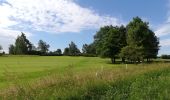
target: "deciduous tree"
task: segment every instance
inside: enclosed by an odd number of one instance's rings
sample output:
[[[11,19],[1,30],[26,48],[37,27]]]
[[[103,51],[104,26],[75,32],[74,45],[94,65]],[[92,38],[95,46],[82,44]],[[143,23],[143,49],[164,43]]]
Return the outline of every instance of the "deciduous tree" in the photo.
[[[112,63],[115,63],[115,59],[118,55],[122,47],[124,47],[126,44],[126,28],[123,26],[119,27],[117,26],[115,27],[111,26],[107,26],[100,28],[100,29],[96,34],[94,37],[94,42],[96,46],[97,54],[101,56],[102,57],[107,57],[111,58]]]
[[[44,54],[46,54],[48,52],[50,45],[43,41],[44,40],[39,40],[38,45],[38,47],[39,51],[43,53]]]

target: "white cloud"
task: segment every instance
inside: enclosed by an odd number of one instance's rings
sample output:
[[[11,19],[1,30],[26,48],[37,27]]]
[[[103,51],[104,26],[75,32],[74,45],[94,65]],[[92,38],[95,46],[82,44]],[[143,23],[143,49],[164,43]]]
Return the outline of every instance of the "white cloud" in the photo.
[[[156,32],[155,30],[156,35],[160,37],[165,36],[170,34],[170,0],[168,0],[167,6],[168,10],[167,15],[167,19],[163,24],[158,26]]]
[[[1,39],[2,37],[6,38],[10,38],[15,39],[19,34],[20,36],[21,32],[16,30],[6,29],[1,29],[0,27],[0,32],[4,34],[0,34]],[[27,35],[25,36],[30,37],[32,34],[28,32],[25,32],[27,33],[23,32]]]
[[[104,16],[97,14],[94,10],[82,7],[77,4],[72,0],[7,0],[5,1],[9,3],[8,4],[2,3],[4,4],[0,6],[0,13],[2,10],[3,15],[0,21],[0,27],[14,27],[18,29],[29,29],[39,31],[43,31],[56,33],[65,32],[79,32],[83,30],[92,29],[97,28],[101,26],[110,24],[117,25],[121,24],[122,22],[117,19],[118,18],[108,16]]]
[[[160,36],[165,36],[170,34],[170,23],[166,23],[166,24],[159,26],[159,27],[155,32],[157,36],[162,37]]]
[[[73,32],[79,32],[85,30],[92,29],[96,29],[102,26],[111,24],[114,25],[119,25],[123,23],[117,18],[108,16],[109,15],[101,15],[97,13],[93,10],[88,8],[84,8],[77,4],[76,4],[74,0],[4,0],[2,1],[4,2],[0,1],[0,14],[1,12],[0,19],[0,45],[2,45],[7,52],[7,46],[12,43],[14,43],[14,39],[22,32],[20,31],[24,31],[28,37],[32,35],[32,34],[28,32],[35,31],[41,31],[54,33]]]

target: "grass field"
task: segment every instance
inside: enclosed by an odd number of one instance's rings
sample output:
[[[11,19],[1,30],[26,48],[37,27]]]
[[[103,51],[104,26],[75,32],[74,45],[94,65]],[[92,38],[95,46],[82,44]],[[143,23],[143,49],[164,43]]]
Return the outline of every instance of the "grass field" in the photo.
[[[113,99],[128,99],[132,100],[145,99],[166,99],[170,99],[170,63],[159,62],[150,64],[127,64],[110,64],[110,59],[103,59],[96,57],[63,57],[65,56],[57,57],[51,57],[29,56],[12,56],[8,57],[0,57],[0,99],[24,100],[26,99],[30,100],[63,99],[71,99],[75,100],[84,99],[90,100],[89,99],[103,100],[104,99],[108,100]]]

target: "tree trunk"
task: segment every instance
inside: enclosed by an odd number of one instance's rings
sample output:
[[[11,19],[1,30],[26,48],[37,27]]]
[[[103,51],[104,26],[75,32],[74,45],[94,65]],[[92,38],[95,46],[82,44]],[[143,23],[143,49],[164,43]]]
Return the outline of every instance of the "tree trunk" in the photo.
[[[122,58],[122,63],[125,63],[125,58]]]
[[[116,57],[112,58],[111,59],[112,64],[116,63],[115,62],[115,58]]]
[[[149,59],[147,57],[147,62],[149,62]]]

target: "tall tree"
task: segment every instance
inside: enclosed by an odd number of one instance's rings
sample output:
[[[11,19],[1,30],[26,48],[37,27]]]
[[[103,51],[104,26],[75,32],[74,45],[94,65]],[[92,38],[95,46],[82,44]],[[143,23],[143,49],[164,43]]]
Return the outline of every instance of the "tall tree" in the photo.
[[[57,49],[54,53],[57,55],[62,55],[62,53],[61,49]]]
[[[9,54],[15,54],[15,46],[11,44],[9,47]]]
[[[3,49],[1,45],[0,46],[0,50],[2,50]]]
[[[28,39],[26,37],[24,33],[21,33],[21,36],[18,36],[15,43],[15,54],[28,54],[28,52],[32,50],[32,46]]]
[[[63,55],[68,56],[69,56],[69,48],[67,46],[64,50]]]
[[[157,56],[159,48],[159,40],[156,36],[154,32],[150,30],[148,25],[150,24],[147,22],[143,22],[141,18],[137,17],[135,17],[127,26],[127,42],[129,46],[143,47],[143,51],[144,53],[143,57],[148,59],[153,58],[155,58]]]
[[[1,57],[4,53],[5,52],[1,51],[3,49],[1,45],[0,46],[0,55]]]
[[[88,46],[89,48],[88,44],[84,44],[82,48],[82,53],[87,54],[89,50],[87,49],[89,49]]]
[[[48,52],[50,45],[43,41],[44,40],[39,40],[38,45],[38,47],[39,51],[43,53],[44,54]]]
[[[72,41],[69,45],[69,55],[74,56],[76,56],[80,54],[80,50],[78,49],[76,44],[73,42]]]
[[[96,46],[97,54],[101,56],[102,57],[107,57],[111,58],[112,63],[115,63],[115,59],[118,55],[122,47],[126,45],[126,28],[123,26],[120,27],[116,26],[117,27],[110,26],[106,26],[101,28],[100,29],[96,34],[94,37],[94,42]]]
[[[84,44],[82,48],[83,54],[87,54],[96,55],[96,48],[94,44],[95,43],[90,43],[92,44],[87,45],[89,44]]]

